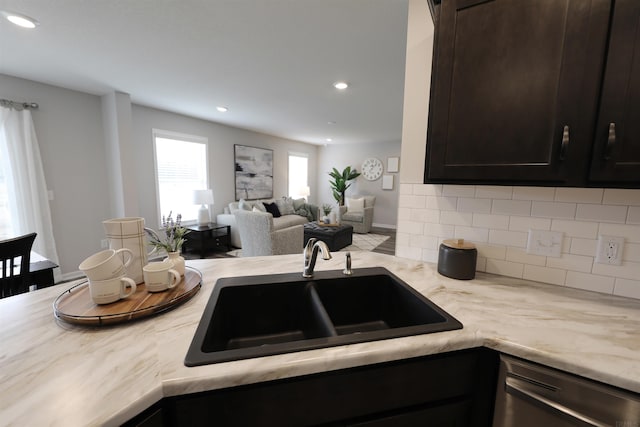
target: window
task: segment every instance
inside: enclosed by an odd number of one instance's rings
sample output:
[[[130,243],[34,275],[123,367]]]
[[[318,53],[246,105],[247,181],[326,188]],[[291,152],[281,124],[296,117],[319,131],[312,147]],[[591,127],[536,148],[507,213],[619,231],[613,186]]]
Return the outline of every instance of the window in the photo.
[[[295,198],[307,197],[309,195],[305,190],[308,186],[308,155],[303,153],[291,153],[290,151],[288,159],[288,177],[289,181],[288,188],[288,193],[290,197]]]
[[[181,134],[153,129],[155,166],[156,170],[156,181],[159,213],[159,219],[171,212],[174,219],[181,213],[183,222],[195,221],[197,219],[199,206],[194,204],[192,198],[193,190],[208,189],[208,173],[207,138]]]

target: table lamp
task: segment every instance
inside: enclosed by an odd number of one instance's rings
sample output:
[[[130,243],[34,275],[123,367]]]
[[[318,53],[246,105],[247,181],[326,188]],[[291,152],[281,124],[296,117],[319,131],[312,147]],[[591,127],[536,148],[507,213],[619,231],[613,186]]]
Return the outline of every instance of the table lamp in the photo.
[[[200,204],[201,206],[198,212],[198,225],[201,226],[206,225],[210,222],[209,205],[214,203],[214,199],[213,192],[210,188],[206,190],[194,190],[193,195],[193,204]]]

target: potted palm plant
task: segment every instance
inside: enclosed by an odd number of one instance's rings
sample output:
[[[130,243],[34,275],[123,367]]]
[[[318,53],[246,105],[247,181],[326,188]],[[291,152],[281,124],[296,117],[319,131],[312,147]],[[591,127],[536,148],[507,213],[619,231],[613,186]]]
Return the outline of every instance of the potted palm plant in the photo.
[[[339,206],[343,206],[345,201],[345,192],[351,185],[350,181],[361,175],[356,169],[352,169],[351,166],[347,166],[342,172],[338,171],[335,167],[329,174],[331,176],[330,185],[332,190],[333,196],[338,203]]]

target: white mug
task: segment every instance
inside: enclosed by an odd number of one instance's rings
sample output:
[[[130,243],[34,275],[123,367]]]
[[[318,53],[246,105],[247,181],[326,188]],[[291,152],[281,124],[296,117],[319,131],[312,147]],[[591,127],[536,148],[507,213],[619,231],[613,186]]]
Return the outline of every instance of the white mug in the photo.
[[[114,278],[118,278],[126,274],[126,268],[131,262],[133,258],[132,250],[125,248],[116,250],[108,249],[94,254],[87,258],[80,264],[79,269],[91,280],[100,281]],[[125,262],[123,258],[127,258]]]
[[[136,285],[134,281],[127,277],[122,276],[120,277],[112,278],[105,280],[89,280],[89,287],[92,300],[97,304],[107,304],[131,296],[136,290]],[[129,292],[125,291],[127,287],[131,288]]]
[[[182,280],[179,272],[172,268],[174,263],[170,261],[163,261],[161,262],[153,262],[149,263],[143,267],[145,286],[149,292],[160,292],[174,287]]]

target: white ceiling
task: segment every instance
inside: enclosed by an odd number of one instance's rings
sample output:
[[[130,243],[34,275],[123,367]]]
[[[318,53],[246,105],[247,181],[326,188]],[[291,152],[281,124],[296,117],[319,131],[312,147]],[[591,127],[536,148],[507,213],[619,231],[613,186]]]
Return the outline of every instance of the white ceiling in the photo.
[[[34,30],[25,30],[0,19],[0,73],[99,95],[116,91],[130,94],[132,102],[295,140],[324,145],[329,137],[336,143],[377,142],[397,142],[401,137],[407,14],[407,0],[0,0],[0,9],[23,13],[37,19],[41,24]],[[350,82],[350,88],[340,93],[331,85],[338,80]],[[228,106],[229,112],[221,113],[215,109],[219,105]]]

